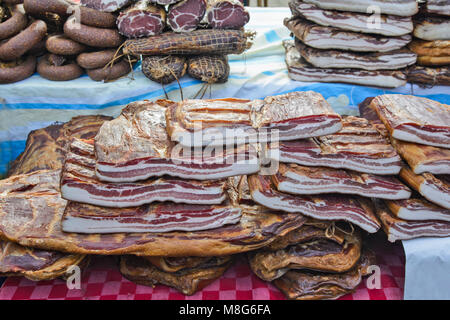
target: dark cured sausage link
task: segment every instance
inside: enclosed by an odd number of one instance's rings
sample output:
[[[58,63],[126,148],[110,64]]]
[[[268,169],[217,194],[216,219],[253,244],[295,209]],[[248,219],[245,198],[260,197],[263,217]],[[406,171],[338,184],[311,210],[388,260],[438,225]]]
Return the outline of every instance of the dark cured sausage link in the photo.
[[[132,70],[128,61],[124,59],[118,63],[113,65],[112,67],[107,67],[95,69],[87,70],[87,73],[90,78],[95,81],[108,81],[115,80],[129,73]]]
[[[41,17],[48,15],[49,13],[56,14],[62,18],[66,18],[72,15],[76,14],[77,10],[79,10],[81,23],[86,25],[104,28],[111,28],[115,27],[116,20],[116,16],[110,13],[104,12],[74,4],[65,0],[24,0],[24,6],[25,10],[30,16]]]
[[[8,5],[15,5],[22,4],[23,2],[23,0],[3,0],[3,4],[4,3]]]
[[[121,45],[123,41],[122,37],[117,30],[113,29],[98,28],[84,25],[74,22],[76,21],[75,17],[70,17],[64,25],[64,34],[73,40],[84,44],[90,46],[95,47],[110,48],[117,47]]]
[[[54,65],[50,63],[49,55],[46,55],[38,62],[37,71],[41,76],[49,80],[56,81],[65,81],[72,80],[78,78],[83,74],[83,70],[73,61],[67,64],[59,65]]]
[[[46,42],[46,47],[48,51],[54,54],[61,55],[76,55],[81,53],[86,50],[86,46],[66,37],[67,36],[61,35],[49,36]]]
[[[12,10],[11,17],[2,23],[0,23],[0,40],[2,40],[13,36],[17,34],[27,26],[28,20],[26,16],[22,5],[18,5]]]
[[[2,67],[0,64],[0,84],[4,84],[17,82],[25,79],[31,76],[35,72],[36,66],[36,58],[32,56],[27,56],[24,61],[13,67]]]
[[[45,22],[41,20],[36,20],[25,29],[15,36],[4,42],[0,44],[0,60],[9,61],[15,60],[22,56],[28,51],[32,48],[38,43],[45,37],[47,31],[47,27]]]
[[[110,50],[105,50],[93,52],[84,53],[80,54],[77,58],[77,62],[82,68],[87,69],[95,69],[102,68],[108,64],[114,57],[117,50],[115,49],[108,49]]]

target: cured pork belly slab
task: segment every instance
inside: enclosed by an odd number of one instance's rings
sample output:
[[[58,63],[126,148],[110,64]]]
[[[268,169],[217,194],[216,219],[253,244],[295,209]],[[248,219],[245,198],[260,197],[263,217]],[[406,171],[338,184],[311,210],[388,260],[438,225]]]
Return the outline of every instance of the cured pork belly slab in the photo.
[[[271,145],[268,153],[268,157],[275,160],[286,163],[293,163],[308,166],[322,166],[326,167],[348,169],[356,171],[381,175],[394,175],[398,174],[402,166],[402,161],[392,146],[368,120],[361,118],[350,116],[343,118],[343,129],[339,132],[332,135],[325,136],[312,139],[306,139],[294,141],[281,142],[277,145]]]
[[[166,128],[165,114],[167,106],[174,102],[163,100],[154,102],[142,101],[129,104],[117,119],[107,122],[102,126],[95,140],[96,160],[96,174],[102,181],[117,182],[131,182],[146,179],[150,177],[166,175],[187,179],[204,180],[220,179],[231,176],[254,173],[260,170],[260,166],[255,147],[247,145],[237,147],[191,150],[191,148],[183,148],[170,141]]]
[[[0,181],[0,237],[22,245],[41,249],[84,254],[116,255],[129,254],[148,256],[216,256],[234,254],[260,248],[269,244],[277,238],[301,226],[307,220],[304,216],[296,214],[278,214],[258,206],[241,206],[242,216],[239,223],[210,230],[191,232],[143,233],[87,234],[71,233],[63,232],[61,224],[67,201],[61,198],[59,190],[60,170],[48,171],[44,170],[27,175],[19,175]],[[84,205],[85,209],[82,214],[94,214],[99,207]]]
[[[404,167],[400,173],[400,177],[410,186],[428,200],[438,205],[447,209],[450,209],[450,175],[433,176],[433,174],[427,173],[420,175],[415,174],[411,169]]]
[[[401,200],[386,200],[385,203],[389,209],[391,214],[397,218],[409,221],[428,221],[433,220],[446,221],[450,222],[450,210],[441,207],[428,201],[423,198],[416,197],[411,199]]]
[[[446,17],[428,17],[418,17],[414,22],[415,27],[414,30],[414,36],[420,39],[431,41],[434,40],[450,40],[450,20]]]
[[[402,17],[394,15],[382,15],[380,18],[380,27],[376,28],[371,24],[367,22],[370,21],[371,14],[363,13],[346,12],[342,11],[326,10],[322,9],[315,5],[304,2],[300,0],[292,0],[288,3],[294,17],[299,17],[299,16],[323,26],[329,26],[351,31],[365,33],[376,34],[380,34],[388,36],[399,36],[411,33],[413,30],[413,23],[411,17]]]
[[[351,293],[358,287],[362,280],[362,276],[369,275],[368,267],[376,262],[374,255],[363,251],[361,258],[357,265],[349,271],[344,273],[326,273],[297,270],[292,270],[288,272],[282,277],[272,283],[281,290],[285,294],[288,299],[305,300],[332,299],[336,299],[346,294]]]
[[[86,266],[90,260],[85,255],[69,254],[53,251],[40,250],[24,247],[15,243],[6,241],[0,241],[0,276],[23,276],[33,281],[49,280],[69,275],[67,273],[71,266],[77,265],[81,267]]]
[[[318,68],[338,68],[351,69],[351,68],[367,70],[371,71],[376,70],[395,70],[404,68],[415,63],[417,59],[417,55],[409,50],[405,48],[388,52],[380,53],[365,53],[335,50],[323,50],[309,47],[302,43],[300,40],[296,39],[296,46],[303,58],[309,63]]]
[[[63,199],[101,206],[110,207],[132,207],[137,206],[158,201],[172,201],[177,203],[198,204],[220,204],[226,199],[225,192],[226,180],[207,181],[185,180],[173,178],[166,178],[152,179],[140,182],[132,183],[111,183],[99,181],[95,174],[94,145],[87,141],[74,139],[72,143],[70,152],[66,155],[66,159],[61,181],[61,192]]]
[[[211,258],[206,262],[194,268],[188,268],[174,272],[168,272],[160,270],[151,263],[147,261],[142,257],[128,256],[122,256],[120,263],[120,271],[124,277],[136,283],[153,287],[158,284],[162,284],[172,287],[186,295],[192,295],[205,287],[221,276],[232,264],[233,260],[226,257]]]
[[[431,13],[441,15],[445,15],[450,16],[450,1],[446,0],[427,0],[426,5],[426,9],[428,13]]]
[[[285,193],[279,192],[271,182],[270,177],[258,175],[253,175],[248,177],[248,181],[251,195],[254,201],[273,210],[280,210],[292,213],[300,213],[306,216],[321,220],[342,220],[350,222],[360,227],[370,233],[376,232],[380,226],[372,210],[369,200],[356,197],[332,195],[308,196],[293,195]]]
[[[423,211],[423,216],[427,216],[425,220],[420,220],[416,219],[415,221],[402,219],[394,216],[385,204],[381,202],[376,202],[376,212],[382,224],[384,230],[387,235],[390,242],[394,242],[398,240],[404,240],[422,237],[446,237],[450,236],[450,221],[427,220],[429,218],[433,219],[430,212]],[[405,200],[410,202],[412,200]]]
[[[294,164],[280,164],[278,173],[272,176],[272,180],[278,191],[287,193],[303,195],[331,193],[352,194],[359,195],[365,197],[373,197],[383,199],[407,199],[411,196],[411,191],[395,177],[387,176],[380,176],[337,169],[321,167],[307,167]]]
[[[249,263],[252,270],[260,279],[267,281],[272,281],[282,276],[291,269],[306,269],[324,272],[345,272],[354,267],[360,258],[361,250],[361,238],[358,233],[354,235],[346,235],[345,239],[342,243],[338,242],[324,234],[313,239],[289,245],[288,247],[273,251],[266,250],[264,249],[249,253]]]
[[[293,92],[281,95],[267,97],[263,100],[246,100],[228,99],[206,100],[186,100],[169,106],[166,113],[167,128],[172,141],[176,141],[185,146],[190,147],[209,146],[260,142],[292,140],[329,134],[339,131],[342,126],[340,117],[320,94],[312,91],[305,92]]]
[[[407,75],[402,71],[392,71],[386,70],[370,71],[358,69],[327,69],[314,67],[303,59],[295,45],[294,40],[284,40],[283,44],[286,50],[286,62],[289,72],[289,76],[292,80],[308,82],[332,82],[353,83],[361,85],[395,88],[406,84]]]
[[[415,66],[408,69],[408,82],[413,83],[417,83],[429,85],[443,85],[450,86],[450,67],[446,66],[446,67],[435,68],[429,67]]]
[[[298,39],[308,46],[319,49],[330,49],[347,50],[359,52],[386,52],[400,49],[410,43],[412,39],[411,35],[405,35],[397,37],[391,37],[362,34],[358,32],[345,31],[338,28],[322,26],[301,18],[285,18],[284,24],[294,35]]]
[[[450,106],[425,98],[409,95],[389,94],[375,97],[371,103],[371,107],[375,109],[380,119],[386,127],[392,137],[401,140],[439,147],[450,148]]]
[[[418,3],[414,0],[364,0],[360,1],[350,0],[302,0],[306,3],[313,4],[321,8],[325,9],[356,12],[366,13],[370,6],[376,6],[380,11],[379,13],[385,14],[389,14],[401,16],[412,16],[418,12]]]

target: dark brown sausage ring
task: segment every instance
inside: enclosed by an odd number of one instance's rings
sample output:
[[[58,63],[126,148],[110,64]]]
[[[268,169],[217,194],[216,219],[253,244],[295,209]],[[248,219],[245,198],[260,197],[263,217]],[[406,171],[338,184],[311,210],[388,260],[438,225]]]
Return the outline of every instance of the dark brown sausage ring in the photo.
[[[85,53],[80,54],[77,58],[77,63],[82,67],[86,69],[93,69],[102,68],[105,66],[113,59],[117,49],[109,49],[100,51]]]
[[[116,64],[111,67],[102,68],[87,70],[87,73],[90,78],[95,81],[109,81],[117,79],[129,73],[131,70],[130,64],[127,60],[123,59],[123,60]]]
[[[80,77],[83,73],[83,69],[82,69],[73,61],[67,64],[58,66],[59,65],[53,65],[49,62],[48,55],[45,55],[38,63],[37,70],[40,75],[44,78],[54,81],[66,81],[76,79]]]
[[[5,21],[0,24],[0,40],[6,39],[11,37],[17,34],[27,26],[28,20],[22,5],[18,5],[14,7],[11,13],[11,17]]]
[[[66,37],[67,36],[61,35],[56,35],[48,37],[46,41],[46,47],[48,51],[54,54],[61,55],[78,55],[86,50],[86,46]]]
[[[0,44],[0,60],[8,61],[12,61],[17,59],[24,55],[28,51],[41,41],[45,36],[47,31],[47,27],[45,22],[41,20],[37,20],[32,23],[24,30],[18,34],[11,38],[5,41]]]
[[[17,82],[25,79],[31,76],[35,72],[36,66],[36,58],[32,56],[28,56],[22,62],[15,66],[11,67],[4,67],[0,65],[0,84],[4,84]]]
[[[121,45],[123,41],[122,37],[116,29],[112,29],[98,28],[81,24],[76,21],[75,17],[70,17],[64,25],[64,34],[73,40],[84,44],[90,46],[94,47],[111,48],[117,47]]]

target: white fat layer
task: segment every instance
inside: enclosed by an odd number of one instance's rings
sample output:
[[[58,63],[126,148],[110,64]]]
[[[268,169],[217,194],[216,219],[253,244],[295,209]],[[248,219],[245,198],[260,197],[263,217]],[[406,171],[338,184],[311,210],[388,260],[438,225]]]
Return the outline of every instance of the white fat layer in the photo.
[[[351,74],[339,74],[339,70],[336,70],[336,73],[330,74],[326,73],[317,74],[317,69],[311,72],[296,70],[294,71],[292,67],[289,73],[289,77],[293,80],[307,82],[331,82],[354,83],[361,84],[359,85],[376,86],[390,88],[396,88],[402,86],[406,84],[406,79],[402,80],[397,78],[393,76],[377,75],[376,76],[370,75],[359,75],[355,73]]]
[[[321,8],[325,9],[356,12],[367,13],[368,8],[371,6],[376,6],[382,11],[378,13],[397,15],[402,16],[412,16],[418,12],[418,7],[415,1],[411,1],[405,4],[397,3],[393,1],[389,2],[381,1],[371,1],[367,0],[363,1],[353,0],[345,0],[341,1],[333,0],[304,0],[304,2],[314,4]]]
[[[385,57],[381,60],[372,62],[363,62],[355,60],[351,60],[347,58],[341,59],[338,57],[328,57],[312,55],[308,57],[308,61],[316,67],[321,68],[331,68],[360,69],[372,71],[377,70],[391,70],[404,68],[416,62],[416,57],[409,55],[404,55],[395,57],[395,61],[391,59],[393,58]]]
[[[437,25],[435,24],[431,24],[419,25],[415,28],[414,33],[415,36],[421,39],[426,40],[432,41],[437,40],[450,40],[450,21],[447,20]]]
[[[217,127],[205,129],[200,134],[185,132],[173,135],[171,140],[179,142],[182,146],[187,147],[217,146],[234,144],[259,143],[294,140],[309,138],[332,134],[338,132],[342,127],[342,123],[338,122],[334,119],[327,119],[317,123],[305,125],[305,124],[298,125],[291,129],[279,131],[279,135],[274,135],[273,138],[271,133],[275,132],[278,128],[263,128],[260,130],[249,129],[252,131],[248,133],[247,129],[231,129],[223,127]],[[291,125],[288,123],[284,124],[276,124],[278,127]],[[308,130],[304,130],[306,126]]]
[[[436,186],[428,184],[422,184],[420,188],[420,193],[427,199],[431,202],[432,202],[438,205],[447,209],[450,209],[450,194],[445,192],[440,191]],[[450,210],[447,214],[450,220]]]
[[[401,219],[409,221],[411,220],[414,221],[427,221],[431,220],[448,221],[450,222],[450,215],[449,213],[445,214],[434,211],[423,209],[425,210],[410,210],[404,207],[402,207],[398,212],[397,216]],[[450,229],[450,224],[449,227]]]
[[[419,174],[425,173],[440,174],[450,174],[450,162],[436,165],[431,163],[429,164],[421,164],[417,165],[414,169],[414,173]]]
[[[221,167],[213,169],[194,169],[175,164],[148,164],[140,163],[131,166],[119,167],[97,164],[96,176],[102,181],[115,182],[133,182],[147,179],[151,177],[167,175],[174,176],[185,179],[202,180],[212,180],[221,179],[234,176],[251,174],[260,171],[260,165],[259,160],[256,159],[248,161],[246,160],[234,162],[230,167]],[[148,174],[143,174],[134,176],[122,177],[116,177],[104,176],[100,171],[113,173],[120,172],[127,172],[131,170],[139,170],[141,169],[148,169]],[[158,170],[153,170],[154,167]]]
[[[288,153],[280,152],[276,149],[269,152],[269,159],[278,160],[283,163],[291,163],[308,166],[322,166],[339,169],[347,169],[365,173],[368,173],[382,175],[396,175],[400,172],[401,168],[399,165],[383,166],[383,164],[392,162],[392,159],[379,159],[372,161],[364,159],[364,163],[358,160],[342,159],[331,159],[324,156],[320,159],[301,160],[295,157],[290,157]]]
[[[276,197],[267,197],[259,191],[253,191],[251,195],[254,201],[258,203],[271,209],[284,211],[292,213],[300,213],[306,216],[321,220],[344,220],[352,223],[360,227],[370,233],[375,233],[378,229],[378,227],[374,225],[372,221],[366,219],[365,224],[361,223],[358,219],[353,219],[352,215],[347,214],[346,217],[339,212],[328,211],[328,216],[324,217],[311,210],[307,206],[301,207],[295,204],[291,204],[287,201],[283,201]]]
[[[353,39],[347,38],[338,38],[330,34],[330,38],[314,38],[310,37],[305,39],[304,43],[312,47],[319,49],[330,49],[349,50],[359,52],[386,52],[399,49],[405,46],[409,41],[401,40],[395,40],[387,41],[383,44],[377,43],[373,43],[366,41],[362,39],[354,38]]]
[[[424,226],[413,227],[409,221],[408,224],[408,228],[403,228],[402,226],[396,225],[390,228],[389,231],[388,239],[390,242],[394,242],[398,240],[405,240],[423,237],[446,237],[450,236],[450,223],[448,226],[441,223],[437,226],[428,225]]]
[[[299,179],[295,178],[297,183],[285,182],[278,183],[278,191],[294,194],[304,195],[313,194],[337,193],[344,194],[350,194],[359,195],[365,197],[372,197],[382,199],[394,200],[407,199],[411,196],[411,192],[404,190],[395,190],[377,187],[370,187],[370,188],[362,186],[350,185],[346,185],[342,183],[322,180]],[[316,184],[309,184],[314,182]]]
[[[341,19],[337,22],[334,18],[329,18],[321,12],[310,12],[306,10],[302,13],[307,19],[323,26],[328,26],[337,27],[341,29],[346,30],[365,33],[378,34],[389,36],[400,36],[413,32],[413,25],[412,21],[405,22],[391,19],[390,16],[383,17],[380,22],[380,28],[370,28],[371,24],[367,24],[367,16],[363,15],[358,19],[352,17],[345,19]]]
[[[420,137],[416,134],[404,131],[405,130],[394,129],[392,136],[397,139],[400,140],[412,142],[427,145],[446,148],[450,148],[450,140],[444,135],[433,134],[431,135],[421,130],[419,130],[413,126],[408,126],[408,130],[419,133],[422,135],[426,135],[434,139],[441,141],[441,142],[428,141]]]
[[[64,185],[61,188],[61,194],[64,199],[89,204],[107,207],[114,207],[121,208],[138,206],[154,202],[158,202],[171,201],[176,203],[197,204],[221,204],[225,199],[225,195],[221,189],[222,188],[209,188],[212,190],[203,190],[199,191],[188,189],[190,190],[183,189],[177,186],[177,189],[171,190],[172,196],[163,197],[159,195],[158,191],[145,194],[138,194],[139,200],[135,199],[131,197],[116,199],[109,197],[97,197],[80,188],[75,188]],[[212,199],[189,199],[184,196],[181,198],[177,196],[177,192],[182,192],[192,194],[198,194],[202,195],[207,194],[221,194],[223,196]]]
[[[185,231],[197,231],[214,229],[226,225],[239,223],[241,216],[241,210],[235,210],[235,213],[226,216],[219,219],[191,218],[187,224],[170,222],[161,224],[153,225],[151,218],[143,218],[150,224],[134,223],[124,223],[113,218],[104,219],[106,220],[91,218],[67,217],[62,223],[62,228],[64,232],[69,232],[89,234],[123,233],[137,233],[160,232]],[[211,221],[209,223],[197,226],[194,225],[204,223],[205,220]]]

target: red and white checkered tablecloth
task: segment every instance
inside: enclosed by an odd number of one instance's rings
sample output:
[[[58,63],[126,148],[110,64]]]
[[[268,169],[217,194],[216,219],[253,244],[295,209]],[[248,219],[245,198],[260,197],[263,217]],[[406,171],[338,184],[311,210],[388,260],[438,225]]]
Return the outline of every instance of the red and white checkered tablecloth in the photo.
[[[0,299],[4,300],[43,299],[67,300],[71,299],[114,300],[195,300],[276,300],[284,299],[284,295],[274,286],[261,280],[253,274],[244,259],[241,259],[220,278],[193,296],[186,296],[169,287],[159,285],[154,288],[135,284],[122,277],[118,270],[117,257],[95,257],[92,261],[90,267],[83,273],[81,290],[69,290],[63,280],[56,280],[35,282],[19,277],[9,277],[0,289]],[[377,256],[377,264],[381,269],[381,289],[368,290],[365,279],[354,293],[342,297],[343,300],[398,300],[403,299],[404,271],[405,260],[402,245],[387,243],[383,238],[376,237],[375,241],[371,241],[371,246]]]

